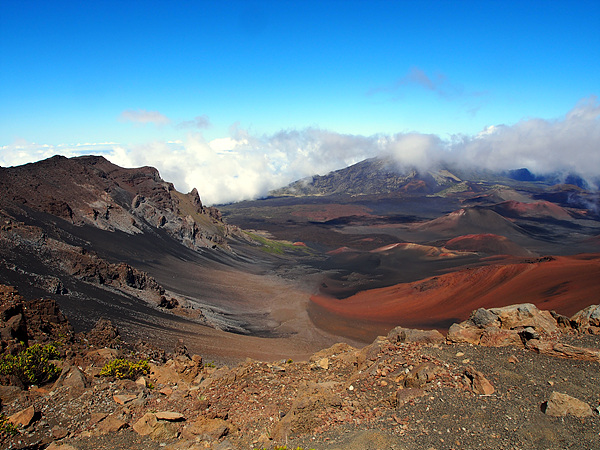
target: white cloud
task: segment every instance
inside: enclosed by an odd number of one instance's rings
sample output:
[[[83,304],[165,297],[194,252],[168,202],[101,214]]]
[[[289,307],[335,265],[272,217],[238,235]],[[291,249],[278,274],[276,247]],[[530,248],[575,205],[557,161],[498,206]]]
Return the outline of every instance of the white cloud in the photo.
[[[207,142],[200,132],[190,133],[182,139],[166,142],[156,142],[135,146],[126,146],[110,143],[92,143],[54,146],[34,144],[21,141],[0,148],[0,166],[18,165],[50,157],[56,154],[75,156],[86,154],[102,154],[114,163],[126,167],[149,165],[158,168],[163,179],[174,183],[178,190],[188,192],[196,186],[205,204],[217,204],[265,196],[271,190],[308,176],[326,173],[377,155],[393,155],[402,167],[415,166],[421,169],[434,168],[445,162],[497,170],[515,169],[525,167],[537,174],[552,173],[578,173],[593,184],[600,172],[600,106],[594,96],[580,102],[563,117],[555,120],[527,119],[512,125],[497,125],[488,127],[476,136],[455,136],[448,142],[437,136],[414,133],[367,136],[341,134],[316,128],[281,131],[272,135],[254,136],[235,123],[230,129],[230,135]]]
[[[165,125],[171,122],[169,118],[157,111],[149,111],[141,109],[142,110],[126,110],[122,112],[120,116],[120,120],[124,122],[132,122],[140,124],[146,124],[151,123],[155,125]]]
[[[466,138],[452,146],[452,157],[454,161],[495,170],[505,170],[525,167],[535,173],[541,174],[554,173],[577,173],[591,182],[600,175],[600,105],[594,96],[580,102],[562,118],[555,120],[533,119],[523,120],[512,126],[502,125],[487,129],[474,138]]]

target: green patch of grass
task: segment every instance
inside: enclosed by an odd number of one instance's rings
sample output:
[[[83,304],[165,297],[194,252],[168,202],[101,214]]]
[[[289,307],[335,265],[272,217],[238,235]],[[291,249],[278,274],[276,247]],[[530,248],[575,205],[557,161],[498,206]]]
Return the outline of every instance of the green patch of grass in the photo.
[[[312,253],[311,250],[304,246],[299,246],[287,241],[282,241],[269,239],[254,233],[246,232],[249,238],[261,245],[261,250],[267,253],[274,254],[282,255],[286,253],[303,253],[308,254]]]

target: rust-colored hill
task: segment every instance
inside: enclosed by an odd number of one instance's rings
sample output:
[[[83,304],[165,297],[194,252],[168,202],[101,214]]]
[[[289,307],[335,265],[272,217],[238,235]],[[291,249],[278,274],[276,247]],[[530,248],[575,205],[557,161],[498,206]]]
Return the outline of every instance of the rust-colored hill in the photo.
[[[393,326],[400,324],[408,327],[445,329],[453,322],[465,320],[473,309],[505,306],[510,304],[529,302],[543,309],[554,310],[562,314],[571,315],[589,305],[599,302],[600,253],[574,256],[541,258],[512,264],[497,264],[461,270],[456,272],[427,278],[419,281],[399,284],[389,287],[363,291],[342,300],[321,295],[312,295],[313,316],[320,325],[352,335],[352,330],[342,323],[349,319],[357,322],[357,328],[364,325],[369,328],[368,323]],[[319,321],[319,314],[327,315],[327,321]],[[360,336],[362,332],[357,332],[355,336]]]
[[[532,252],[518,245],[505,237],[489,233],[483,234],[473,234],[456,237],[446,242],[445,247],[451,250],[478,252],[490,254],[522,256],[533,256]]]

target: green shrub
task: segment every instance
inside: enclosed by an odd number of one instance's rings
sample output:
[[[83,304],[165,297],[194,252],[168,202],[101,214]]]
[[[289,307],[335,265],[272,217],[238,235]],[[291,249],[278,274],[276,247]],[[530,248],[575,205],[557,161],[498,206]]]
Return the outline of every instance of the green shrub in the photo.
[[[16,356],[9,354],[3,356],[0,361],[0,373],[7,376],[15,375],[24,385],[38,385],[52,380],[59,376],[61,371],[57,366],[50,362],[50,360],[59,358],[59,354],[55,346],[51,344],[43,346],[40,344],[35,344],[22,351]]]
[[[151,371],[147,360],[141,360],[136,363],[123,359],[116,359],[106,364],[101,370],[100,373],[101,376],[112,377],[119,379],[129,379],[134,380],[143,375],[146,375]]]
[[[13,436],[18,433],[18,429],[17,426],[10,422],[9,422],[7,417],[2,414],[0,414],[0,439],[6,437]]]

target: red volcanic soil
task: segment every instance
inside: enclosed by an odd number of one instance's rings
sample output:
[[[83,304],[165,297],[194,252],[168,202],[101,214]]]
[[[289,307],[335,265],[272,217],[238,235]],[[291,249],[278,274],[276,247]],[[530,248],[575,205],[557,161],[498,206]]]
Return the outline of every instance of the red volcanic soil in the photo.
[[[491,254],[501,254],[517,256],[529,256],[533,255],[530,251],[520,246],[503,236],[489,234],[472,234],[456,237],[446,242],[445,247],[448,249],[462,251],[479,252]]]
[[[306,218],[312,221],[326,222],[327,221],[343,217],[357,216],[370,217],[371,215],[371,210],[365,206],[355,205],[333,204],[319,204],[315,205],[302,205],[297,207],[294,212],[290,214],[294,216]]]
[[[378,323],[380,335],[383,329],[399,325],[416,328],[435,328],[445,331],[451,323],[467,319],[472,311],[481,307],[488,308],[520,303],[535,303],[540,309],[553,310],[568,316],[600,300],[600,254],[587,254],[575,256],[542,258],[514,264],[498,264],[462,270],[409,283],[404,283],[389,287],[363,291],[342,300],[320,295],[312,295],[313,315],[324,314],[328,320],[315,322],[320,326],[352,335],[351,321],[355,320],[362,324],[370,324],[373,330]],[[354,333],[354,337],[361,337],[359,333]]]
[[[551,217],[557,219],[567,220],[571,219],[570,214],[563,208],[549,201],[540,201],[529,203],[525,203],[511,200],[501,203],[496,206],[495,210],[503,215],[527,217]]]

